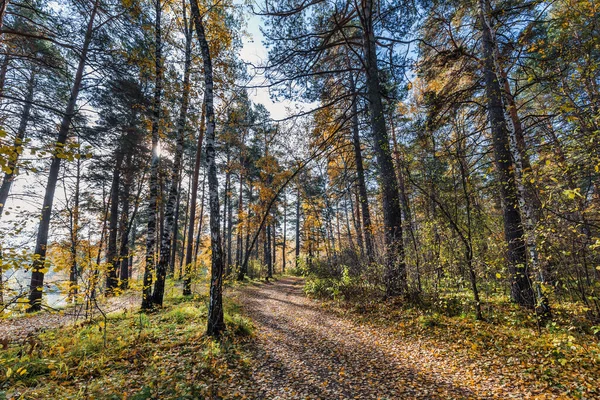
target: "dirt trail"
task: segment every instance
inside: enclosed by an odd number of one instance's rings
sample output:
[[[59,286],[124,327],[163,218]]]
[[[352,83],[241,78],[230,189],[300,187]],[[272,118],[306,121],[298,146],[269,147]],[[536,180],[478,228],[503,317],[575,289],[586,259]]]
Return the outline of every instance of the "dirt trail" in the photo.
[[[429,348],[417,339],[402,340],[391,332],[359,324],[330,312],[302,294],[302,279],[287,277],[276,282],[242,289],[237,295],[245,313],[252,319],[257,327],[256,337],[248,344],[251,357],[249,376],[250,398],[271,399],[460,399],[483,398],[524,398],[523,394],[511,393],[510,386],[499,377],[488,377],[471,365],[453,365],[437,355],[436,350]]]

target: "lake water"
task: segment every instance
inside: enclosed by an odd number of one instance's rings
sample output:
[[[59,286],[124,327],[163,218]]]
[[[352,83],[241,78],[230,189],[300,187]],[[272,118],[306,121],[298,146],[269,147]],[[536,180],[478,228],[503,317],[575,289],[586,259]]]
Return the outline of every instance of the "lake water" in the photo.
[[[66,281],[69,277],[50,271],[45,276],[44,282],[43,299],[44,303],[51,307],[56,308],[61,307],[67,304],[67,295],[61,291],[61,289],[58,285],[62,282]],[[31,277],[31,273],[23,270],[19,270],[15,271],[10,269],[3,273],[3,281],[8,289],[18,293],[27,293],[29,286]],[[5,296],[5,300],[8,301],[15,294],[10,294],[9,296]]]

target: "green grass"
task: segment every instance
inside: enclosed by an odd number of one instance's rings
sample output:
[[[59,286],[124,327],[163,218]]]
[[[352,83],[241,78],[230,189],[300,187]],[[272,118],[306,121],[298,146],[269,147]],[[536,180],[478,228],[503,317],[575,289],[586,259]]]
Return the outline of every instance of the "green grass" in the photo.
[[[239,314],[239,307],[231,301],[225,300],[225,319],[228,329],[220,341],[205,336],[206,324],[206,297],[182,297],[166,298],[164,309],[148,314],[136,312],[118,312],[108,315],[106,322],[101,319],[85,325],[50,330],[39,335],[41,347],[30,354],[19,346],[12,346],[0,354],[0,398],[45,399],[113,398],[142,399],[158,398],[163,399],[186,399],[211,397],[218,394],[233,369],[243,368],[246,363],[241,344],[244,338],[252,334],[253,327],[251,322]]]

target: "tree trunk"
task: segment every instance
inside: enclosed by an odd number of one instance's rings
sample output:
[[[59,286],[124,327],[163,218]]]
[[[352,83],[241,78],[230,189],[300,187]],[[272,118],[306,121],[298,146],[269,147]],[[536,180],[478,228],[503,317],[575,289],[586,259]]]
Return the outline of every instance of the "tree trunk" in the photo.
[[[133,183],[133,176],[132,153],[128,152],[125,159],[126,170],[121,202],[122,203],[121,212],[121,217],[119,230],[120,232],[120,243],[119,256],[120,270],[119,268],[120,286],[123,289],[127,289],[129,282],[128,263],[129,245],[129,241],[131,222],[133,216],[130,216],[130,203],[131,187]]]
[[[385,279],[387,295],[392,297],[406,291],[406,270],[404,260],[404,253],[402,233],[402,221],[398,186],[390,149],[384,114],[377,61],[376,42],[373,26],[373,0],[365,0],[359,13],[363,29],[363,38],[365,57],[367,98],[369,102],[371,123],[375,152],[381,178],[381,187],[383,204],[384,236],[386,248],[386,274]]]
[[[511,275],[511,299],[522,307],[533,308],[535,304],[534,296],[527,266],[526,252],[524,234],[518,201],[514,172],[514,166],[510,149],[509,134],[505,118],[500,85],[495,71],[493,50],[494,42],[488,19],[488,8],[485,0],[480,0],[480,18],[482,23],[485,86],[489,117],[493,139],[495,160],[499,178],[500,194],[502,199],[505,239],[508,245],[508,255],[509,271]]]
[[[43,291],[45,260],[47,248],[47,243],[55,191],[65,144],[67,140],[72,119],[76,112],[75,108],[82,81],[93,30],[94,22],[100,0],[95,0],[88,23],[81,53],[73,85],[67,106],[62,119],[54,149],[43,202],[34,255],[35,259],[32,265],[32,272],[29,295],[29,312],[40,311]]]
[[[362,229],[361,240],[363,236],[366,249],[367,260],[370,262],[374,261],[373,231],[372,227],[366,187],[363,161],[359,133],[358,108],[358,97],[355,92],[353,96],[352,111],[353,114],[352,119],[353,145],[356,170],[357,174],[357,183],[360,199],[359,203],[362,210]],[[351,85],[351,90],[356,91],[353,75],[350,75]]]
[[[200,207],[200,211],[198,220],[198,224],[195,242],[193,261],[196,262],[201,244],[201,239],[203,227],[204,210],[205,198],[206,174],[204,174],[202,184],[201,190]]]
[[[27,84],[27,92],[24,103],[19,125],[13,144],[13,153],[8,157],[7,166],[6,164],[7,171],[4,175],[0,189],[0,219],[2,215],[4,207],[8,198],[12,184],[17,174],[18,165],[18,160],[23,148],[23,143],[26,133],[27,127],[30,117],[35,85],[35,72],[32,72]]]
[[[176,203],[173,228],[172,247],[169,267],[168,271],[169,275],[173,277],[175,273],[175,263],[177,255],[178,244],[179,240],[179,230],[180,208],[181,198],[182,184],[183,178],[180,178],[178,184],[179,185]]]
[[[155,263],[156,235],[157,235],[157,215],[159,204],[158,200],[160,156],[159,151],[161,108],[161,100],[163,85],[162,42],[161,33],[161,21],[162,7],[161,0],[156,0],[155,9],[156,14],[155,25],[155,84],[152,108],[152,155],[149,182],[149,193],[148,216],[145,263],[143,282],[142,309],[147,310],[152,308],[152,288]]]
[[[71,244],[70,248],[71,262],[69,281],[69,301],[74,300],[78,292],[78,277],[79,273],[77,259],[77,252],[79,241],[79,214],[80,192],[81,168],[81,159],[77,159],[76,176],[76,181],[73,207],[71,213]]]
[[[204,136],[206,117],[205,113],[206,107],[205,103],[202,108],[199,133],[196,152],[193,176],[192,181],[191,196],[189,204],[189,217],[187,239],[186,256],[184,270],[183,295],[191,295],[191,267],[193,255],[194,234],[196,211],[197,194],[198,188],[199,173],[201,161],[202,147]],[[193,15],[194,20],[197,18]]]
[[[299,266],[300,256],[300,204],[301,206],[300,199],[300,190],[299,181],[297,181],[296,209],[295,244],[295,266],[296,270]]]
[[[197,0],[191,0],[191,7],[195,22],[197,35],[203,60],[204,71],[207,132],[206,154],[208,170],[209,201],[210,207],[210,222],[212,257],[210,295],[208,312],[207,335],[212,336],[219,336],[225,328],[223,312],[222,293],[223,265],[223,255],[221,245],[219,216],[220,218],[219,208],[217,170],[215,152],[215,118],[213,102],[214,92],[212,62],[208,43],[205,35],[203,22],[200,15]]]
[[[118,287],[117,268],[119,264],[119,259],[117,249],[117,240],[119,220],[118,216],[119,206],[119,197],[120,180],[122,161],[123,156],[121,148],[117,150],[116,159],[113,175],[111,189],[111,200],[108,243],[107,250],[107,255],[108,267],[106,281],[106,295],[109,296],[113,294],[114,289]]]
[[[192,179],[192,175],[189,176],[187,195],[184,218],[184,226],[182,238],[183,241],[180,252],[179,269],[179,279],[183,279],[183,266],[185,258],[185,251],[187,247],[187,240],[186,242],[188,226],[189,218],[189,209],[191,198]]]
[[[283,218],[284,218],[283,222],[282,245],[282,274],[285,274],[286,262],[286,253],[287,231],[287,198],[285,193],[284,191],[283,202]]]
[[[191,44],[192,36],[192,30],[187,28],[187,20],[186,23],[186,39],[183,90],[180,112],[177,123],[177,139],[173,165],[171,173],[171,180],[165,214],[164,224],[164,228],[161,239],[160,257],[156,273],[156,278],[152,300],[155,306],[162,307],[163,303],[166,276],[168,267],[171,263],[171,246],[173,234],[174,218],[176,205],[179,193],[179,186],[182,168],[187,115],[190,95]]]

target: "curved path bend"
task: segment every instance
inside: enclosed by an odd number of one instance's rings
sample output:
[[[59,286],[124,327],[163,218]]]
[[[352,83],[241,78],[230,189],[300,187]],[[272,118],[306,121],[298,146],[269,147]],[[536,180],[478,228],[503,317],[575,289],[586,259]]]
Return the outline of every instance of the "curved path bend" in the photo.
[[[503,394],[502,398],[511,398],[510,389],[502,386],[496,379],[479,379],[478,372],[472,368],[446,364],[445,360],[417,339],[402,339],[388,330],[363,325],[329,311],[316,302],[305,297],[302,291],[303,279],[286,277],[272,283],[242,288],[236,293],[245,313],[253,320],[256,327],[256,337],[247,344],[250,356],[247,398],[272,399],[449,399],[498,398],[498,388]]]

